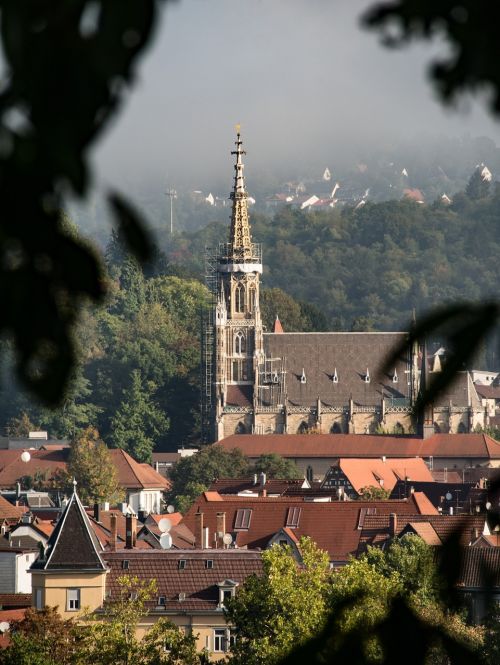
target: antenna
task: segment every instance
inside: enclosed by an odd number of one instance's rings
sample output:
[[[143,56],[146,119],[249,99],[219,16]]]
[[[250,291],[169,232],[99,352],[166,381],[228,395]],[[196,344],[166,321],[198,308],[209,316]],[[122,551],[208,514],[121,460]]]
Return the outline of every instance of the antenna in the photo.
[[[159,528],[162,533],[168,533],[170,530],[172,526],[172,521],[167,518],[163,518],[159,521],[158,526]]]
[[[171,188],[170,188],[165,192],[166,196],[170,198],[170,233],[172,236],[173,232],[173,199],[177,197],[177,193],[175,189]]]
[[[166,550],[171,548],[173,543],[173,539],[169,532],[164,532],[160,538],[160,544],[162,548]]]

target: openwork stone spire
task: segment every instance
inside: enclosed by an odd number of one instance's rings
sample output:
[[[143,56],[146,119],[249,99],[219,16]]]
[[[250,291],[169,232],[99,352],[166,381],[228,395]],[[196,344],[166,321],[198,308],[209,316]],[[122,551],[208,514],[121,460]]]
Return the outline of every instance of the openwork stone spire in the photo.
[[[235,143],[236,149],[231,154],[236,156],[234,183],[233,190],[229,196],[233,200],[229,242],[232,248],[232,256],[236,259],[241,260],[250,259],[252,256],[252,246],[248,216],[247,201],[247,192],[245,191],[242,156],[246,154],[242,147],[242,143],[239,124],[237,127],[237,139]]]

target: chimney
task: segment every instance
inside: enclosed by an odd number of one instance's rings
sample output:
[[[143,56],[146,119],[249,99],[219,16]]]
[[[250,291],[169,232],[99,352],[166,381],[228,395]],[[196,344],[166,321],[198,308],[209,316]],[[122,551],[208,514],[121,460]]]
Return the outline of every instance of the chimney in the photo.
[[[203,530],[203,549],[207,549],[210,547],[209,538],[209,527],[204,527]]]
[[[199,509],[195,515],[195,547],[198,549],[203,549],[203,514]]]
[[[216,519],[216,547],[223,547],[223,538],[226,531],[226,517],[225,512],[217,512]]]
[[[395,537],[396,536],[397,528],[397,514],[392,512],[389,516],[389,533],[391,537]]]
[[[267,489],[262,489],[261,494],[261,495],[263,498],[267,497]]]
[[[110,543],[111,551],[116,551],[117,547],[117,516],[113,511],[110,515],[110,523],[111,529]]]
[[[126,515],[126,542],[125,549],[133,549],[136,543],[136,529],[137,517],[130,515]]]
[[[100,504],[97,502],[95,502],[93,508],[93,514],[95,521],[100,522]]]

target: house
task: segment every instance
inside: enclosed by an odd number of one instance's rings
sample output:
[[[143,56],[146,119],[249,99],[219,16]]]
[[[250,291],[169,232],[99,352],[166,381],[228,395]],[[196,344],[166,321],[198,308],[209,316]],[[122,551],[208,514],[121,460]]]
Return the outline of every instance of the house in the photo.
[[[110,449],[111,459],[116,469],[118,482],[126,495],[126,501],[134,512],[161,512],[161,507],[163,492],[170,488],[170,483],[149,465],[136,462],[128,453],[120,449]],[[0,450],[0,488],[8,489],[16,487],[17,483],[28,476],[41,478],[51,483],[57,488],[57,474],[66,472],[70,449],[65,447],[55,450],[29,450],[30,458],[25,462],[22,458],[23,450]]]
[[[228,450],[238,448],[253,461],[265,453],[275,453],[285,458],[293,460],[310,481],[316,478],[322,478],[339,459],[358,458],[372,459],[409,458],[421,457],[428,465],[430,470],[449,469],[466,469],[471,467],[500,467],[500,443],[486,434],[435,434],[426,439],[412,436],[384,435],[322,434],[255,435],[250,434],[228,436],[217,444]]]
[[[57,606],[63,618],[77,617],[82,608],[100,613],[105,603],[112,603],[119,591],[119,580],[124,574],[146,581],[156,578],[159,594],[146,605],[150,613],[141,620],[137,631],[140,637],[160,617],[168,618],[188,633],[192,632],[198,635],[198,649],[206,648],[214,658],[223,658],[231,643],[231,628],[226,624],[223,609],[225,600],[236,593],[238,587],[250,574],[258,574],[262,571],[261,552],[244,549],[227,549],[222,543],[219,549],[159,550],[137,548],[135,517],[128,515],[125,548],[104,552],[92,526],[90,520],[75,490],[48,542],[44,553],[31,567],[33,593],[32,602],[34,607]]]
[[[341,494],[346,494],[351,498],[357,498],[364,488],[375,487],[391,492],[398,481],[422,480],[432,482],[433,478],[423,459],[418,457],[414,458],[386,458],[385,456],[380,459],[341,458],[330,468],[321,484],[321,489],[333,490]]]
[[[229,479],[225,478],[215,480],[208,490],[220,493],[222,495],[231,494],[243,496],[281,496],[291,493],[301,493],[300,490],[311,489],[311,485],[307,479],[284,479],[268,478],[265,473],[255,474],[252,479]]]
[[[152,465],[155,470],[166,478],[168,478],[171,471],[177,462],[186,457],[189,457],[198,452],[198,448],[182,448],[175,452],[152,452]]]
[[[31,583],[31,576],[28,572],[29,569],[39,555],[39,549],[35,548],[11,547],[6,544],[0,546],[0,594],[28,594],[32,592]]]
[[[462,482],[414,481],[398,480],[390,495],[390,499],[400,499],[408,496],[415,491],[424,493],[440,513],[454,514],[484,512],[488,493],[486,489],[479,487],[474,482]]]
[[[232,547],[240,548],[265,549],[276,543],[291,545],[296,550],[299,539],[303,536],[311,537],[318,546],[329,554],[331,565],[340,566],[357,554],[361,529],[367,515],[412,514],[437,514],[437,510],[426,499],[424,495],[413,494],[410,498],[398,501],[335,501],[320,499],[307,500],[303,497],[264,497],[224,495],[209,491],[202,494],[194,503],[182,521],[194,533],[197,544],[215,545],[222,534],[230,534]]]

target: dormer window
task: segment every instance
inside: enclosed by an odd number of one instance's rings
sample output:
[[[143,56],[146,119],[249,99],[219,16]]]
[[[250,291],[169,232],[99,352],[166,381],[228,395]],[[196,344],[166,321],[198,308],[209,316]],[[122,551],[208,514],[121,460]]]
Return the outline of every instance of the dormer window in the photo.
[[[250,525],[252,513],[252,509],[245,508],[241,508],[236,511],[235,523],[234,528],[240,530],[248,530]]]
[[[208,569],[213,569],[213,560],[208,559],[208,560],[205,561],[205,568]]]
[[[127,570],[129,569],[129,560],[123,560],[122,563],[122,569]]]
[[[299,522],[301,513],[301,507],[290,507],[288,509],[285,526],[291,528],[296,528],[299,526]]]
[[[337,368],[335,367],[333,376],[332,377],[332,382],[334,383],[338,383],[339,381],[337,370]]]
[[[366,372],[364,379],[365,383],[370,383],[370,377],[369,370],[367,367]]]
[[[303,367],[302,373],[300,377],[300,380],[301,384],[306,384],[307,381],[304,368]]]
[[[159,596],[158,599],[158,606],[161,607],[165,607],[166,603],[166,597],[164,596]]]
[[[393,384],[394,383],[398,383],[398,376],[396,368],[395,367],[394,372],[392,379]]]
[[[235,597],[236,588],[239,584],[231,579],[227,579],[222,582],[218,584],[219,590],[219,607],[224,607],[226,603]]]
[[[178,563],[178,569],[180,570],[184,570],[186,567],[186,560],[182,559],[180,559]]]

